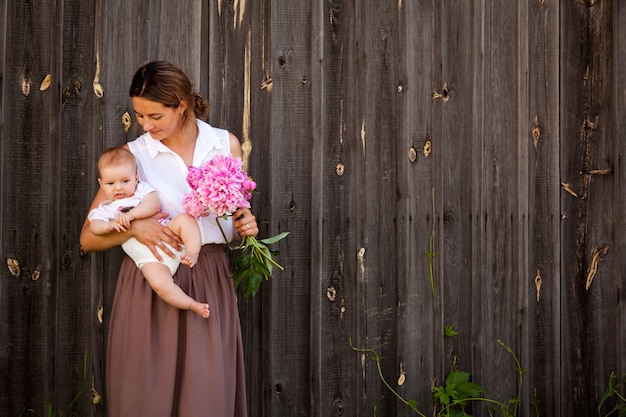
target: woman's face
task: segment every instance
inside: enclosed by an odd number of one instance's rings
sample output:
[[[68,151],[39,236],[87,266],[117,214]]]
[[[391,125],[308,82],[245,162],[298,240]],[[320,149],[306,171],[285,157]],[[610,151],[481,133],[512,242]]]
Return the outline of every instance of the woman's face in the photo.
[[[132,97],[132,102],[137,121],[142,127],[144,131],[148,132],[153,139],[158,140],[162,140],[179,133],[183,125],[183,119],[182,115],[186,107],[183,101],[177,108],[167,107],[161,103],[149,100],[142,97]]]

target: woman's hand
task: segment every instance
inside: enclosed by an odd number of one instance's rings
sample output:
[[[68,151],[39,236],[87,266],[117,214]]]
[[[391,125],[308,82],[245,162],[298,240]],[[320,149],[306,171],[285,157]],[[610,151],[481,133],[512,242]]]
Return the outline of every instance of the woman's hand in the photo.
[[[158,213],[150,218],[134,220],[131,224],[132,235],[141,243],[147,246],[159,261],[163,261],[162,257],[157,249],[158,248],[169,257],[174,257],[175,253],[171,251],[168,245],[176,250],[180,251],[182,242],[181,238],[170,229],[162,225],[158,220],[167,217],[167,213]]]
[[[248,208],[239,208],[233,215],[234,220],[233,225],[238,234],[242,237],[249,236],[256,236],[259,231],[257,225],[256,218]]]

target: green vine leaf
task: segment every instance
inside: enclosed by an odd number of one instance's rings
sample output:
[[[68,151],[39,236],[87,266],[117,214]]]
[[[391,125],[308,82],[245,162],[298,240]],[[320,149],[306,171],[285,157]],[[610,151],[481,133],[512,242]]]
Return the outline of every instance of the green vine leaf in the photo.
[[[449,324],[444,327],[444,336],[450,338],[452,338],[458,335],[459,333],[454,329],[454,325],[453,324]]]

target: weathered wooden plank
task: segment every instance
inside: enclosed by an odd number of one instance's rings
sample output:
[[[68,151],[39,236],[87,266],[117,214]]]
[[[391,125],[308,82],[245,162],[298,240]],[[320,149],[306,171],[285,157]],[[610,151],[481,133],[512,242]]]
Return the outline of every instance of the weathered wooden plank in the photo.
[[[270,388],[272,395],[267,402],[271,406],[269,416],[303,416],[308,414],[310,407],[310,377],[308,360],[311,292],[309,278],[311,273],[310,252],[311,194],[302,185],[311,183],[310,131],[312,86],[310,82],[311,46],[310,3],[272,3],[270,20],[272,37],[272,62],[271,66],[272,94],[270,121],[271,127],[269,138],[263,138],[269,142],[268,153],[264,156],[273,168],[261,187],[271,196],[271,205],[263,218],[265,225],[261,228],[271,234],[281,231],[291,231],[291,236],[278,244],[281,258],[287,265],[285,271],[278,271],[267,289],[271,289],[270,297],[265,307],[269,309],[268,323],[269,327],[268,362],[271,366]]]
[[[323,115],[316,123],[320,123],[322,135],[313,154],[318,156],[314,171],[314,188],[322,198],[314,197],[315,228],[314,245],[319,248],[321,259],[314,276],[320,278],[315,289],[314,305],[321,310],[319,332],[314,337],[314,345],[319,351],[319,362],[315,363],[321,399],[315,415],[358,415],[365,403],[366,384],[380,384],[373,362],[349,348],[349,340],[357,347],[379,347],[368,345],[368,332],[362,328],[368,297],[359,298],[359,291],[363,291],[366,269],[377,269],[375,255],[369,267],[370,247],[362,241],[368,232],[362,223],[363,211],[372,206],[365,198],[371,183],[363,176],[363,157],[370,132],[362,132],[366,128],[361,124],[365,119],[367,82],[361,77],[370,63],[362,58],[364,49],[358,42],[364,38],[356,29],[359,18],[363,17],[354,3],[334,2],[323,10],[324,31],[323,56],[323,91],[316,95],[316,103]],[[356,384],[356,378],[366,379]],[[378,216],[372,211],[372,218]]]
[[[397,32],[398,10],[396,2],[368,2],[355,5],[354,42],[354,55],[348,55],[354,62],[351,76],[347,81],[347,91],[353,95],[346,108],[354,107],[352,113],[346,115],[346,129],[341,159],[351,176],[346,178],[346,192],[351,237],[346,242],[346,258],[354,263],[353,279],[354,299],[347,298],[346,308],[354,313],[355,332],[354,341],[362,346],[372,349],[385,358],[381,364],[383,374],[395,381],[400,372],[395,341],[397,337],[397,286],[398,264],[394,258],[396,252],[398,220],[397,215],[397,184],[399,159],[405,157],[405,152],[398,156],[397,85],[397,51],[395,47],[398,36]],[[381,414],[395,415],[397,407],[396,399],[381,382],[374,362],[369,358],[362,362],[360,355],[354,358],[357,402],[356,415],[368,415],[376,407]]]
[[[593,397],[587,396],[593,406],[597,406],[607,386],[611,374],[618,371],[621,366],[619,357],[620,349],[617,318],[621,310],[619,305],[620,297],[619,292],[623,284],[620,277],[622,270],[611,268],[619,254],[615,249],[619,247],[619,236],[615,232],[615,226],[624,215],[618,204],[622,197],[615,175],[616,167],[623,144],[618,142],[616,124],[612,121],[622,117],[615,110],[616,91],[615,86],[615,75],[623,70],[615,65],[615,11],[616,3],[590,4],[591,29],[594,39],[590,64],[590,105],[589,113],[594,121],[589,138],[591,142],[589,165],[583,165],[583,176],[592,176],[589,192],[589,228],[586,253],[589,265],[584,275],[590,285],[586,295],[590,299],[589,322],[586,336],[590,347],[591,361],[585,361],[587,366],[586,377],[596,381]],[[605,254],[596,254],[604,246],[607,250]],[[590,270],[598,270],[591,281]]]
[[[138,12],[132,26],[136,32],[135,38],[138,42],[135,51],[139,52],[139,65],[155,60],[166,60],[171,61],[184,70],[194,86],[198,86],[200,82],[200,74],[203,69],[200,65],[202,54],[202,39],[201,20],[204,3],[196,0],[181,0],[175,5],[167,1],[137,2]],[[124,17],[120,15],[120,19]]]
[[[9,333],[9,323],[13,321],[11,311],[7,306],[9,297],[6,295],[11,289],[8,284],[7,279],[11,271],[0,274],[0,346],[3,348],[0,350],[0,369],[4,375],[9,375],[10,370],[8,364],[10,354],[6,349],[5,335]],[[6,133],[4,127],[5,105],[5,80],[7,73],[7,65],[6,58],[7,42],[10,37],[10,32],[6,24],[8,15],[7,7],[3,6],[0,10],[0,27],[5,29],[0,31],[0,122],[0,145],[0,149],[5,150],[2,145]],[[5,209],[5,195],[8,195],[8,188],[4,182],[4,157],[0,153],[0,207],[2,207],[0,214],[0,221],[4,223]],[[0,410],[10,410],[13,406],[7,385],[9,380],[5,377],[0,386]],[[5,241],[4,228],[0,227],[0,243]],[[2,243],[2,263],[9,254],[5,254],[5,244]],[[1,352],[8,352],[3,354]]]
[[[435,88],[437,106],[441,106],[440,162],[437,171],[441,189],[437,194],[437,214],[439,218],[441,241],[438,249],[441,274],[438,290],[441,294],[440,310],[437,314],[442,318],[434,337],[442,338],[445,326],[453,326],[459,334],[452,338],[445,338],[441,351],[437,352],[438,370],[436,385],[443,385],[456,357],[459,370],[475,373],[472,363],[476,333],[475,324],[477,318],[476,301],[480,296],[475,280],[482,266],[478,259],[482,243],[475,236],[481,221],[482,202],[480,198],[482,183],[477,177],[476,165],[480,166],[484,121],[481,113],[474,115],[465,109],[480,108],[483,104],[483,63],[479,51],[483,28],[481,9],[472,2],[442,2],[437,27],[441,33],[437,47],[441,49],[441,78]],[[480,375],[472,375],[475,381]]]
[[[59,97],[57,92],[48,90],[45,81],[48,74],[55,79],[59,74],[52,74],[56,42],[53,22],[56,15],[55,5],[51,3],[39,4],[10,2],[3,9],[6,14],[5,60],[3,69],[3,98],[11,105],[3,106],[2,175],[2,228],[3,262],[15,260],[20,268],[2,269],[0,317],[0,374],[12,376],[3,380],[0,395],[0,410],[6,410],[7,415],[19,415],[26,410],[34,410],[38,414],[44,414],[54,402],[54,369],[55,323],[56,295],[56,272],[58,268],[55,246],[57,240],[58,194],[55,190],[59,180],[58,148],[52,102]]]
[[[527,183],[525,175],[520,178],[519,165],[526,166],[527,151],[525,146],[520,146],[519,138],[520,124],[526,123],[525,64],[526,58],[524,46],[527,42],[527,28],[519,24],[518,15],[525,5],[516,3],[515,7],[505,7],[498,1],[484,3],[482,22],[484,41],[484,55],[481,69],[485,87],[481,99],[482,130],[476,144],[478,153],[473,155],[480,169],[474,179],[474,184],[481,184],[473,195],[477,199],[481,219],[474,230],[477,247],[473,267],[474,304],[473,319],[474,379],[485,388],[488,397],[505,402],[517,394],[517,378],[514,361],[508,352],[497,343],[499,339],[519,354],[522,319],[520,312],[523,300],[521,276],[525,276],[525,247],[519,243],[525,241],[527,230]]]
[[[349,349],[349,340],[356,338],[353,318],[355,313],[353,274],[355,264],[349,260],[357,256],[348,249],[354,246],[353,233],[354,227],[347,202],[350,197],[349,183],[355,172],[346,167],[347,148],[352,146],[346,138],[346,122],[352,113],[353,97],[347,87],[353,71],[353,58],[355,10],[354,5],[348,2],[334,2],[327,6],[317,5],[313,10],[313,44],[311,65],[314,70],[312,82],[314,86],[313,102],[312,191],[312,238],[311,315],[318,318],[311,321],[311,350],[313,385],[312,391],[318,400],[312,405],[311,416],[355,415],[358,394],[353,385],[356,353]],[[328,62],[336,62],[336,71],[329,71]]]
[[[624,271],[626,271],[626,256],[623,256],[626,245],[626,211],[624,195],[626,197],[626,170],[623,169],[622,156],[626,154],[626,118],[620,116],[626,109],[626,75],[625,71],[617,70],[615,74],[615,108],[613,112],[615,123],[615,135],[613,157],[613,174],[615,178],[616,195],[615,206],[617,213],[615,220],[613,255],[613,262],[611,266],[611,276],[615,282],[616,294],[620,294],[615,303],[617,309],[615,319],[615,334],[611,339],[614,343],[618,356],[614,365],[616,375],[626,375],[626,363],[623,359],[626,353],[624,346],[626,334],[626,319],[623,301],[621,295],[623,284]],[[620,1],[615,6],[614,11],[615,25],[613,29],[615,34],[613,41],[615,54],[614,68],[625,68],[626,62],[626,9]],[[605,383],[600,387],[606,387]]]
[[[567,384],[561,395],[563,413],[592,413],[604,391],[600,387],[608,382],[610,372],[618,367],[615,344],[607,342],[615,338],[618,301],[616,294],[621,285],[620,281],[610,279],[609,267],[615,254],[610,249],[616,247],[613,228],[615,220],[624,215],[614,211],[615,204],[621,197],[615,194],[619,189],[614,183],[615,124],[610,123],[613,114],[614,94],[613,4],[597,3],[562,6],[561,32],[562,42],[561,100],[563,104],[562,133],[563,138],[561,150],[562,174],[578,193],[576,198],[566,195],[561,199],[566,220],[563,224],[562,240],[563,244],[562,271],[564,294],[563,303],[562,374]],[[594,249],[607,245],[608,251],[599,261],[596,275],[589,290],[585,288],[588,272],[593,267]],[[610,170],[606,175],[595,174],[600,170]]]
[[[397,284],[398,288],[397,352],[399,369],[389,376],[389,381],[403,398],[416,400],[418,409],[427,415],[432,414],[432,401],[431,382],[437,373],[436,353],[442,346],[442,330],[440,312],[435,310],[442,288],[438,256],[441,230],[437,225],[436,196],[442,196],[440,177],[436,170],[443,158],[443,149],[439,134],[441,127],[441,100],[432,100],[433,86],[441,74],[436,70],[440,52],[433,53],[433,46],[437,44],[439,30],[433,17],[440,9],[439,2],[405,2],[398,5],[398,62],[397,111],[398,137],[395,156],[398,161],[398,172],[397,241],[394,246],[398,264]],[[396,416],[414,415],[413,410],[398,402]],[[404,377],[404,382],[398,386],[399,379]]]
[[[321,88],[313,89],[311,107],[311,272],[310,278],[311,298],[310,315],[319,319],[310,321],[310,351],[309,355],[311,382],[310,394],[311,398],[310,416],[317,417],[342,413],[346,408],[346,393],[343,386],[346,370],[345,349],[338,349],[343,344],[330,341],[336,338],[345,341],[344,322],[341,301],[344,297],[342,285],[333,285],[327,277],[332,276],[332,266],[334,262],[324,262],[327,249],[323,238],[327,221],[335,221],[337,217],[324,215],[324,191],[328,177],[333,177],[332,164],[327,164],[326,156],[334,157],[326,150],[326,138],[338,130],[338,117],[335,111],[328,112],[328,108],[335,109],[338,105],[338,101],[325,92],[333,90],[342,76],[341,72],[330,74],[325,73],[325,62],[333,56],[337,49],[331,41],[331,23],[328,19],[329,10],[318,1],[311,6],[311,62],[310,83]]]
[[[249,77],[254,76],[259,78],[260,74],[251,72],[252,56],[256,60],[263,57],[263,50],[253,48],[269,41],[272,37],[256,36],[257,31],[261,31],[269,23],[264,20],[256,21],[255,18],[269,12],[265,10],[270,5],[252,4],[247,2],[211,4],[211,24],[209,28],[208,61],[208,97],[212,108],[210,120],[212,124],[232,131],[243,143],[248,139],[255,146],[252,142],[255,137],[250,137],[250,122],[255,119],[250,115],[250,103],[245,101],[250,99],[251,94],[258,93],[261,84],[251,84]],[[244,117],[244,111],[248,112]]]
[[[521,138],[526,138],[526,145],[530,150],[528,161],[529,209],[529,219],[528,274],[521,277],[525,282],[528,294],[526,314],[528,338],[522,338],[520,357],[523,368],[530,370],[525,376],[525,392],[526,404],[537,399],[536,405],[540,415],[559,415],[560,409],[559,403],[553,400],[559,397],[561,381],[553,376],[560,374],[559,348],[560,320],[560,308],[559,231],[560,213],[559,196],[560,192],[559,165],[559,129],[560,121],[558,92],[559,88],[559,6],[555,0],[538,3],[529,3],[529,49],[528,53],[529,83],[527,132]]]
[[[103,396],[104,389],[101,383],[103,379],[102,361],[94,362],[102,357],[102,327],[97,318],[97,310],[91,308],[92,281],[90,277],[90,265],[81,257],[78,239],[86,209],[89,205],[95,189],[92,172],[85,169],[92,166],[85,151],[93,147],[92,137],[84,127],[91,126],[93,121],[92,92],[94,44],[95,28],[88,23],[95,17],[95,2],[82,2],[63,5],[55,19],[63,24],[54,26],[61,29],[52,43],[66,45],[57,55],[54,72],[55,76],[51,90],[56,92],[53,116],[60,121],[55,124],[54,141],[59,145],[60,176],[58,184],[59,196],[59,215],[57,219],[58,237],[56,257],[58,261],[57,282],[57,339],[55,345],[55,410],[89,415],[96,410],[103,416],[104,407],[103,403],[94,404],[92,400],[92,388]],[[99,335],[96,344],[92,338],[95,333]]]

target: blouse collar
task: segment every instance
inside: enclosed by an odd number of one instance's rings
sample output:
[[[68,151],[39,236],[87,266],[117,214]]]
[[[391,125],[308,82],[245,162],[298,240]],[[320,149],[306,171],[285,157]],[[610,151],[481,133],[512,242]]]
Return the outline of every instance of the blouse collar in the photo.
[[[199,166],[208,154],[214,149],[219,150],[223,149],[223,146],[213,128],[207,123],[201,120],[197,119],[198,134],[194,154],[193,162],[195,166]],[[154,158],[160,153],[175,153],[159,140],[155,140],[150,137],[148,137],[146,141],[146,146],[151,157]],[[148,132],[144,133],[149,136]]]

